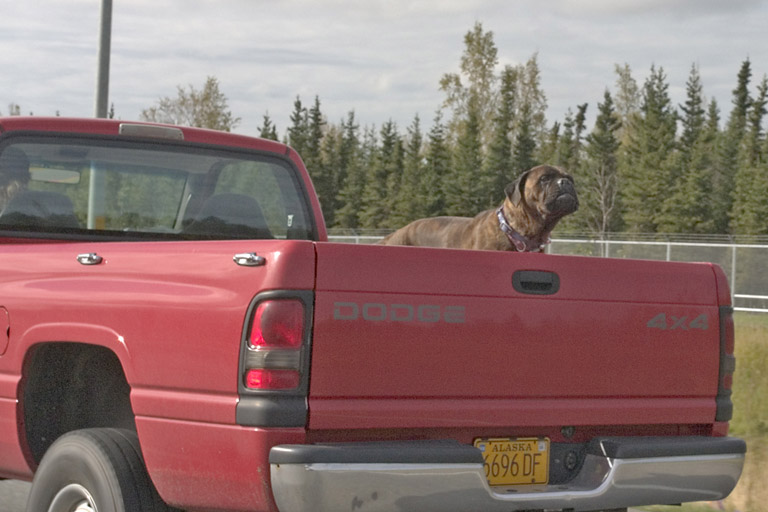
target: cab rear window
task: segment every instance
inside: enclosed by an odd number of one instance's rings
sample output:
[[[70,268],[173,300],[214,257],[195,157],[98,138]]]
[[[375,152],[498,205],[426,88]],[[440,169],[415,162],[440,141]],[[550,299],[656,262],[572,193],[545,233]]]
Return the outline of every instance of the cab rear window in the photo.
[[[0,230],[19,232],[172,239],[265,239],[280,238],[313,239],[315,231],[308,210],[304,191],[292,163],[278,155],[198,146],[100,140],[18,137],[0,144]]]

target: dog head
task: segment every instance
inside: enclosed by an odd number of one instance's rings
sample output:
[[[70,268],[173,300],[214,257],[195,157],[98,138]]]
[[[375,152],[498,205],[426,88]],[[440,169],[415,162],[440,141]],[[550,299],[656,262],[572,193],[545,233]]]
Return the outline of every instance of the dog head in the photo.
[[[541,165],[524,172],[516,181],[508,185],[505,190],[508,201],[516,208],[533,208],[544,219],[549,221],[558,220],[568,214],[572,213],[578,209],[579,204],[573,178],[561,168],[547,165]]]

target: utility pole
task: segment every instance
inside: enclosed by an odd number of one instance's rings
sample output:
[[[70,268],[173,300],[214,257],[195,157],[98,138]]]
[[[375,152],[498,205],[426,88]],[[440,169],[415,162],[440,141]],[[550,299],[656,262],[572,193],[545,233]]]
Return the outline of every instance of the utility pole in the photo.
[[[111,40],[112,0],[101,0],[99,38],[98,61],[95,107],[95,117],[100,118],[106,118],[108,109],[109,75],[110,64]]]

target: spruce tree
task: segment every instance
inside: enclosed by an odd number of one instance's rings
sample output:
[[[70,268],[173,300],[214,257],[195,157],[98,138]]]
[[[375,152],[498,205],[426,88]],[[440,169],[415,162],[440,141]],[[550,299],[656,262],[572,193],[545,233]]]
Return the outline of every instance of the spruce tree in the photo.
[[[716,102],[712,101],[707,115],[704,109],[703,90],[697,66],[693,65],[687,83],[687,93],[685,105],[680,105],[682,130],[679,159],[680,177],[673,182],[672,192],[663,205],[659,228],[663,232],[690,233],[711,233],[715,230],[711,206],[712,194],[712,178],[715,170],[713,155],[715,151],[718,134],[719,115]]]
[[[559,161],[558,154],[560,142],[560,132],[561,124],[557,121],[555,121],[549,130],[547,136],[539,150],[537,159],[542,162],[553,165],[561,165]]]
[[[332,225],[336,207],[337,182],[336,178],[337,168],[334,155],[327,152],[333,151],[335,140],[329,140],[326,144],[326,155],[321,151],[326,123],[321,111],[319,99],[316,95],[314,105],[302,115],[303,119],[300,123],[301,127],[302,152],[299,153],[312,179],[328,225]]]
[[[748,59],[742,63],[737,78],[737,85],[733,92],[733,107],[730,113],[721,142],[718,154],[719,160],[716,173],[713,178],[713,208],[715,224],[715,228],[720,234],[729,232],[730,219],[733,209],[736,176],[739,163],[740,148],[745,138],[748,114],[751,101],[749,93],[749,84],[751,77],[751,65]]]
[[[572,158],[570,162],[567,163],[566,167],[576,173],[579,167],[583,150],[582,137],[585,130],[586,114],[588,103],[585,103],[577,106],[577,112],[574,121],[574,133]]]
[[[751,107],[747,115],[747,124],[738,159],[739,164],[736,172],[730,225],[732,233],[750,235],[768,234],[768,203],[765,199],[765,193],[768,180],[765,175],[767,170],[762,153],[762,121],[766,113],[766,95],[768,91],[768,81],[764,77],[758,88],[757,96],[751,102]]]
[[[536,148],[536,143],[531,109],[529,104],[525,104],[520,113],[520,121],[515,139],[512,161],[512,171],[515,176],[535,166],[536,162],[534,155]]]
[[[305,137],[304,152],[300,154],[304,160],[305,164],[309,167],[320,165],[321,159],[321,153],[320,149],[324,133],[326,122],[320,108],[320,100],[316,95],[314,105],[306,112],[306,119],[304,127],[305,133]]]
[[[287,131],[287,144],[297,151],[299,155],[303,155],[307,146],[308,132],[308,114],[306,108],[303,106],[299,96],[297,96],[294,102],[294,108],[290,117],[291,125]]]
[[[681,117],[682,128],[681,143],[680,151],[689,156],[703,129],[705,121],[705,116],[703,90],[699,70],[697,65],[693,64],[691,68],[686,88],[687,94],[685,103],[679,107],[683,114]]]
[[[573,114],[570,107],[566,113],[563,125],[563,132],[558,141],[558,146],[556,164],[565,168],[571,168],[573,160],[574,142],[574,123]]]
[[[263,117],[263,121],[262,125],[259,130],[259,137],[266,139],[277,141],[279,140],[276,126],[271,119],[267,112]]]
[[[338,208],[337,202],[339,193],[338,184],[338,174],[341,167],[342,141],[343,133],[341,128],[331,124],[326,130],[319,149],[321,157],[319,161],[315,166],[315,176],[313,181],[318,199],[321,205],[326,225],[333,227],[336,223],[335,215]]]
[[[342,125],[342,138],[340,152],[340,167],[337,175],[338,183],[337,210],[334,216],[336,226],[346,228],[358,228],[360,224],[359,216],[362,209],[362,196],[365,188],[366,178],[366,169],[361,147],[359,132],[359,126],[356,122],[354,111],[350,111],[346,120]]]
[[[361,226],[367,228],[393,228],[390,224],[390,218],[402,175],[403,153],[402,143],[395,123],[391,119],[382,126],[379,135],[381,141],[369,170],[363,195],[363,208],[360,215]]]
[[[656,232],[659,223],[663,205],[668,196],[675,177],[674,162],[675,153],[676,113],[672,107],[668,92],[668,85],[663,69],[652,66],[650,75],[646,81],[643,90],[643,99],[639,117],[635,119],[630,133],[629,146],[627,150],[627,166],[622,169],[623,217],[630,231],[649,233]]]
[[[446,203],[444,189],[444,184],[451,168],[451,156],[446,137],[446,129],[442,122],[442,114],[438,109],[432,127],[429,132],[425,159],[425,166],[422,178],[419,183],[418,194],[421,208],[418,212],[418,217],[427,217],[443,215],[446,213]]]
[[[573,218],[582,218],[588,230],[602,239],[608,232],[617,230],[619,224],[618,193],[619,189],[618,174],[618,151],[620,144],[618,137],[621,122],[615,110],[611,94],[606,89],[602,103],[598,103],[598,113],[593,131],[586,136],[586,159],[581,169],[576,183],[581,197],[580,210]]]
[[[470,106],[467,119],[461,123],[457,141],[453,151],[451,171],[445,182],[445,192],[447,212],[449,215],[464,216],[474,216],[485,207],[489,198],[481,196],[489,187],[485,180],[485,174],[480,172],[483,164],[480,113],[477,109]]]
[[[503,198],[503,192],[505,185],[513,180],[514,173],[512,167],[512,143],[510,136],[514,120],[517,91],[517,82],[518,70],[508,65],[502,73],[499,105],[494,120],[493,135],[485,162],[485,174],[488,178],[488,190],[481,192],[481,196],[488,197],[489,201],[487,207],[493,206]]]
[[[764,76],[757,89],[757,95],[751,100],[750,109],[747,120],[747,131],[741,148],[741,152],[739,160],[741,164],[756,165],[761,161],[765,161],[765,156],[762,152],[762,140],[764,136],[762,125],[763,120],[767,112],[766,107],[768,103],[768,77]]]
[[[421,199],[419,195],[419,186],[423,171],[422,154],[423,136],[421,132],[420,120],[417,114],[407,130],[402,176],[394,203],[394,207],[390,217],[390,223],[393,227],[404,225],[420,216],[421,206]]]

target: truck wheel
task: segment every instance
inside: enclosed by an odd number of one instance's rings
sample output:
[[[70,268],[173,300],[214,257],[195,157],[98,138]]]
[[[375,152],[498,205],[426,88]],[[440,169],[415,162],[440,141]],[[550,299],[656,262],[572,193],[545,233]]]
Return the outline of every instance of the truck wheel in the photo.
[[[34,477],[27,506],[27,512],[165,512],[170,510],[162,501],[148,476],[140,450],[136,433],[129,430],[101,428],[74,431],[64,435],[54,442],[45,454]]]

